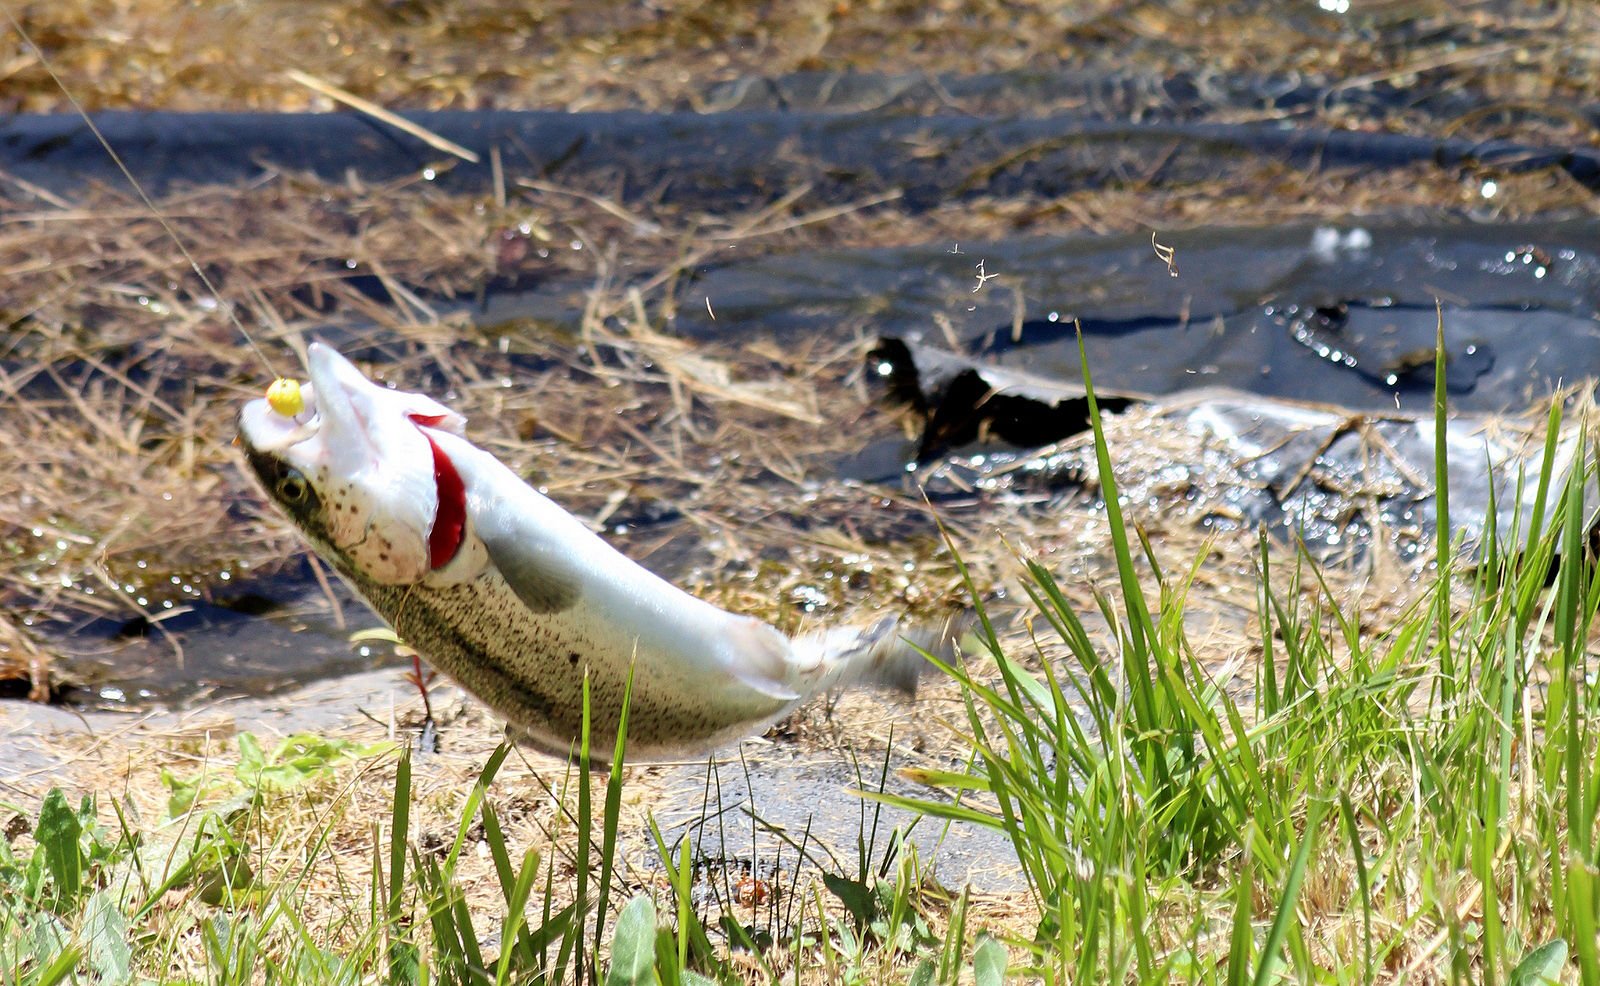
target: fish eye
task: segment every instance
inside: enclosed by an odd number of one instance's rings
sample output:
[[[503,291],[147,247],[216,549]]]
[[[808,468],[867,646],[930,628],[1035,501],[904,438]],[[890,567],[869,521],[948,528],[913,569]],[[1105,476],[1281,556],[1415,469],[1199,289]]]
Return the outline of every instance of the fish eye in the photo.
[[[298,505],[306,500],[310,492],[309,485],[304,476],[299,472],[293,469],[288,469],[277,483],[277,494],[282,501],[289,505]]]

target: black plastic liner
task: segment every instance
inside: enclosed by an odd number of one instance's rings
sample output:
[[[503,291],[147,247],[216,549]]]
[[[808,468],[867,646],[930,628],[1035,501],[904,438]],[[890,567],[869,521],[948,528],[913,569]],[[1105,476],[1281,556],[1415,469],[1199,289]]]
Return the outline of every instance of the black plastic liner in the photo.
[[[718,211],[770,199],[805,182],[822,201],[844,201],[895,190],[904,193],[904,208],[917,210],[969,195],[1054,197],[1131,173],[1166,181],[1202,180],[1239,159],[1266,158],[1304,166],[1389,168],[1419,163],[1516,171],[1560,167],[1586,187],[1600,190],[1600,150],[1586,147],[1536,147],[1508,141],[1481,142],[1381,132],[1286,127],[1279,123],[1133,122],[1058,115],[1038,119],[753,110],[716,113],[413,112],[402,116],[480,155],[473,165],[370,117],[353,113],[294,114],[109,112],[94,115],[96,124],[146,190],[157,195],[177,185],[246,182],[276,168],[308,172],[332,181],[353,175],[378,183],[436,168],[441,185],[462,191],[489,187],[491,149],[498,148],[508,177],[560,178],[603,188],[625,199],[651,197]],[[17,115],[0,124],[0,170],[62,195],[92,180],[122,186],[125,181],[82,119],[72,115]]]

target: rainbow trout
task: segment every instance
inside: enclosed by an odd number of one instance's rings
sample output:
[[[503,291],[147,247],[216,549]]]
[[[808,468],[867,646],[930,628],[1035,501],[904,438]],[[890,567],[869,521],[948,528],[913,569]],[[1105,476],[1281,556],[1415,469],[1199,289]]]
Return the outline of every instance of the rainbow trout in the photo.
[[[917,649],[941,644],[942,634],[927,632],[904,637],[893,618],[864,629],[830,628],[790,638],[765,622],[725,611],[683,591],[630,560],[464,435],[465,418],[430,398],[377,385],[329,346],[312,343],[308,353],[310,383],[289,399],[249,401],[239,416],[241,443],[259,483],[314,547],[414,649],[505,718],[520,739],[557,756],[573,756],[581,733],[583,678],[591,680],[591,748],[610,756],[631,667],[633,678],[626,742],[629,758],[655,758],[702,751],[760,730],[818,692],[855,683],[881,683],[910,691],[925,661]]]

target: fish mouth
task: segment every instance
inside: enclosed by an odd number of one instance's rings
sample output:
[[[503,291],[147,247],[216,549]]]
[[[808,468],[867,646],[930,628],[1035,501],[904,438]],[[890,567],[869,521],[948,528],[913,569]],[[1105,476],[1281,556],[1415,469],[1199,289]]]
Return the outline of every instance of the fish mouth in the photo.
[[[374,382],[330,346],[315,341],[308,347],[306,363],[311,380],[299,388],[303,405],[295,415],[283,414],[266,399],[251,400],[239,413],[240,438],[251,467],[271,495],[274,491],[273,478],[289,467],[311,478],[326,502],[338,508],[325,517],[330,541],[349,552],[371,541],[370,534],[378,530],[390,548],[372,559],[372,566],[384,569],[380,581],[407,582],[446,565],[458,555],[466,533],[466,488],[458,469],[428,433],[433,428],[462,436],[466,419],[425,395],[392,389]],[[292,506],[279,503],[293,515]]]
[[[329,345],[314,341],[308,345],[306,362],[310,381],[300,387],[303,409],[291,416],[279,413],[264,397],[249,401],[240,412],[240,434],[246,444],[262,452],[280,452],[319,436],[331,445],[330,451],[346,463],[369,463],[378,452],[384,432],[402,417],[421,427],[436,428],[465,438],[465,417],[422,394],[390,389],[367,378],[357,367]]]

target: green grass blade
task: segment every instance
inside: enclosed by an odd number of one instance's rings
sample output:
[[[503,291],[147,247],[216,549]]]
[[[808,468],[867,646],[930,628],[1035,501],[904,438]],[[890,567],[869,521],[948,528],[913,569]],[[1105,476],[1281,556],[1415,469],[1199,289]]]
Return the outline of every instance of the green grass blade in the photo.
[[[634,668],[630,665],[624,688],[616,735],[611,759],[603,811],[601,853],[595,939],[597,944],[603,937],[610,897],[619,826],[627,732]],[[587,827],[587,813],[583,823]]]
[[[1299,894],[1317,837],[1322,815],[1325,810],[1324,802],[1313,800],[1308,807],[1304,833],[1292,859],[1278,902],[1271,927],[1260,952],[1260,960],[1253,978],[1254,986],[1266,986],[1274,980],[1277,967],[1281,961],[1279,957],[1292,927],[1297,924],[1296,909]]]

